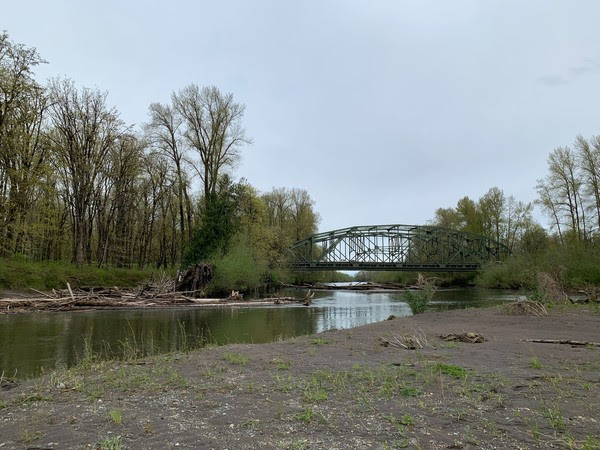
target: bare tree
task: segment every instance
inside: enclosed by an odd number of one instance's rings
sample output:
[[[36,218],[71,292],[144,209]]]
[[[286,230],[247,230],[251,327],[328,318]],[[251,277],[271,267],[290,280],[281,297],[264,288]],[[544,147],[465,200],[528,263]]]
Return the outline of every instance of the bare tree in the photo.
[[[193,164],[203,184],[205,201],[209,201],[216,191],[219,175],[223,169],[234,167],[240,156],[240,150],[243,145],[250,144],[251,140],[246,137],[242,122],[245,106],[234,101],[232,94],[222,94],[215,86],[200,89],[196,84],[191,84],[172,96],[172,101],[178,114],[182,117],[184,126],[183,136],[187,145],[197,153],[200,159],[200,164]]]
[[[578,239],[585,238],[586,232],[585,213],[581,199],[581,190],[582,184],[577,174],[577,167],[575,155],[571,149],[567,147],[558,147],[548,156],[549,173],[547,179],[558,200],[558,203],[565,208],[570,222],[571,228]]]
[[[42,88],[33,78],[32,68],[43,62],[36,50],[10,41],[6,32],[0,32],[0,226],[0,242],[3,254],[7,255],[23,250],[22,238],[27,227],[25,217],[35,202],[35,195],[43,178],[41,173],[46,169],[47,149],[42,144],[42,125],[47,104],[47,98]]]
[[[600,136],[594,136],[588,141],[579,134],[576,138],[575,147],[577,154],[577,162],[580,169],[588,206],[596,216],[596,225],[600,231]]]
[[[293,188],[290,192],[291,212],[291,219],[293,224],[295,241],[313,234],[317,231],[317,226],[320,220],[319,214],[313,210],[314,202],[306,190],[297,188]]]
[[[504,233],[503,240],[512,252],[517,242],[517,238],[522,236],[528,229],[530,229],[533,222],[532,213],[532,204],[519,201],[512,195],[506,199],[505,215],[502,221],[504,224]]]
[[[483,227],[487,236],[492,238],[499,242],[503,239],[501,234],[506,204],[506,200],[503,191],[497,187],[491,187],[485,195],[479,199],[478,206],[482,217]]]
[[[53,80],[49,86],[51,99],[50,116],[53,128],[49,134],[57,159],[62,180],[65,198],[70,208],[73,222],[73,260],[80,267],[86,260],[86,250],[90,249],[93,218],[92,202],[98,186],[98,179],[110,150],[123,131],[122,124],[115,109],[108,108],[106,102],[107,93],[84,88],[79,91],[71,80]]]
[[[152,103],[149,108],[150,121],[144,127],[148,139],[152,147],[171,161],[174,166],[177,183],[176,187],[177,193],[179,212],[180,239],[181,255],[183,255],[186,243],[191,239],[192,229],[192,208],[188,190],[189,181],[184,166],[186,159],[180,141],[180,128],[183,120],[174,110],[171,106],[158,103]]]
[[[552,187],[546,179],[540,179],[537,183],[536,188],[538,195],[536,203],[542,207],[552,218],[551,227],[556,228],[561,244],[564,244],[563,232],[561,228],[562,213],[557,199],[554,194]]]

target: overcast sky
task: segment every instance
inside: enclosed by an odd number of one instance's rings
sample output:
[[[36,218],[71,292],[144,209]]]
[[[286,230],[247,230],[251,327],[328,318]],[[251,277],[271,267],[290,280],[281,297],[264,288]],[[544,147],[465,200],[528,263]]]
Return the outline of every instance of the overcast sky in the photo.
[[[0,25],[14,41],[34,47],[50,63],[36,70],[40,82],[57,75],[70,77],[79,85],[109,91],[109,103],[117,107],[126,123],[138,125],[146,121],[150,102],[168,102],[170,93],[192,82],[200,86],[214,85],[246,105],[245,127],[255,144],[245,149],[237,173],[263,192],[281,186],[305,188],[311,195],[322,218],[320,231],[355,225],[397,223],[422,224],[434,217],[435,208],[453,206],[465,194],[476,200],[494,185],[523,201],[534,201],[536,179],[545,176],[547,154],[558,146],[570,145],[579,133],[587,137],[600,133],[600,1],[576,1],[429,1],[373,0],[305,1],[257,0],[185,1],[111,0],[95,1],[21,1],[1,5]]]

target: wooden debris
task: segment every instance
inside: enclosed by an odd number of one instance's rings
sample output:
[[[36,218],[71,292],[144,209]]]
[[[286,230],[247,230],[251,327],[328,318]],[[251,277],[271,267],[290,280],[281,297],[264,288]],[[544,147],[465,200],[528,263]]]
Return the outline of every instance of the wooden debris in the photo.
[[[314,297],[314,292],[310,290],[309,289],[303,301],[303,305],[305,306],[309,306],[311,304]]]
[[[512,315],[531,315],[538,316],[549,315],[545,307],[542,303],[535,301],[519,301],[505,305],[503,309],[505,313]]]
[[[455,333],[445,335],[441,335],[440,338],[446,341],[457,341],[471,343],[481,343],[487,340],[484,336],[478,333],[470,332],[466,332],[468,333],[454,334]]]
[[[556,339],[522,339],[522,341],[529,342],[538,343],[561,344],[575,346],[583,346],[600,347],[600,342],[579,341],[566,339],[554,340]]]
[[[396,335],[389,339],[381,337],[379,339],[381,345],[385,347],[389,346],[413,350],[419,348],[421,349],[432,346],[429,343],[425,334],[422,330],[417,331],[413,330],[414,334],[412,335]]]
[[[56,290],[46,293],[40,292],[40,297],[0,298],[0,314],[37,310],[63,311],[68,310],[80,310],[100,308],[118,308],[125,307],[132,308],[170,306],[258,306],[278,304],[288,304],[301,302],[305,300],[291,297],[276,297],[259,300],[245,300],[242,294],[235,290],[228,298],[196,298],[197,292],[193,291],[173,292],[174,280],[169,284],[163,280],[157,280],[137,288],[108,288],[72,289]]]
[[[239,291],[231,291],[231,294],[228,296],[227,301],[244,301],[243,294],[240,294]]]

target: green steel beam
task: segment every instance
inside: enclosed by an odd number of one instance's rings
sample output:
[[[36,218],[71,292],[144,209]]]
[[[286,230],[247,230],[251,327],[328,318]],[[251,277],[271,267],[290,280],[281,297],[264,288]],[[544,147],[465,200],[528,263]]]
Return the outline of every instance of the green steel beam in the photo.
[[[502,260],[511,252],[505,245],[483,236],[440,227],[395,224],[389,225],[357,226],[315,234],[297,242],[290,248],[291,269],[299,271],[342,270],[406,271],[450,272],[459,271],[477,271],[485,262]]]

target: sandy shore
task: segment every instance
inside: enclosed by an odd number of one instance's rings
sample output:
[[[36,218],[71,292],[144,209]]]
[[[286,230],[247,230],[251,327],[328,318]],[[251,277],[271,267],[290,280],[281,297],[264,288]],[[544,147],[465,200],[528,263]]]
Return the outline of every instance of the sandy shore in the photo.
[[[85,362],[73,369],[56,371],[43,378],[16,384],[3,382],[0,400],[0,448],[7,448],[231,448],[318,448],[424,448],[567,448],[600,449],[600,347],[536,343],[524,339],[563,339],[592,342],[600,341],[600,308],[585,305],[551,309],[548,316],[509,315],[497,308],[430,313],[263,345],[232,345],[126,362]],[[486,337],[483,343],[443,341],[440,335],[474,332]],[[401,347],[412,342],[417,348],[412,350]]]

